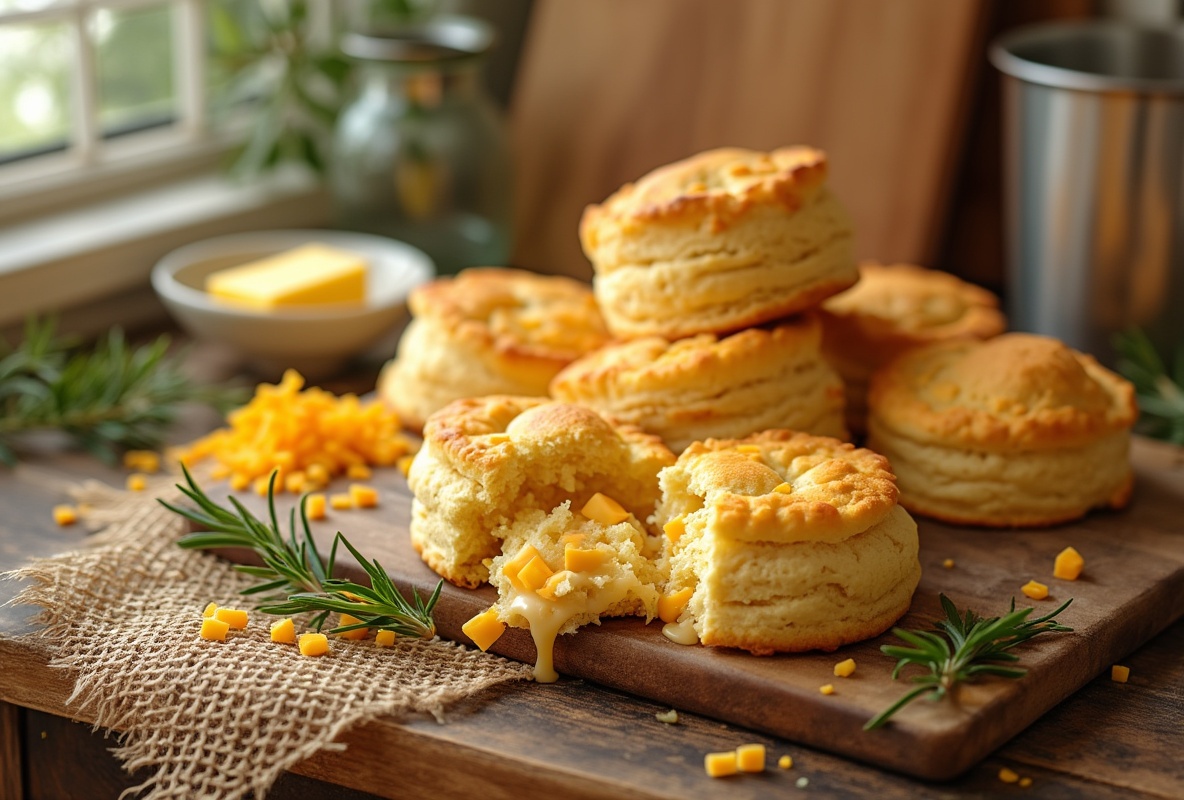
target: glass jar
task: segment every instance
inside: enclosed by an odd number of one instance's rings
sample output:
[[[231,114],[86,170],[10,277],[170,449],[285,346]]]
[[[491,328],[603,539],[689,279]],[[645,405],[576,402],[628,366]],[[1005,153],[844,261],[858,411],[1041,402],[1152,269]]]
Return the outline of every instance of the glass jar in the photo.
[[[452,274],[468,266],[506,264],[511,243],[511,167],[505,127],[498,109],[481,85],[479,67],[494,38],[491,26],[480,20],[462,17],[442,17],[388,34],[348,33],[342,39],[342,50],[357,63],[357,86],[338,119],[328,169],[338,227],[389,236],[419,247],[434,259],[440,274]]]

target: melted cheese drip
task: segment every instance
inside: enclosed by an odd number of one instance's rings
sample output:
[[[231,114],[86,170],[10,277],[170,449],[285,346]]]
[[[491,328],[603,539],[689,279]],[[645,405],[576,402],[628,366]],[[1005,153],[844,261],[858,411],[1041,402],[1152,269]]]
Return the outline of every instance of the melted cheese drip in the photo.
[[[662,631],[663,635],[672,642],[683,645],[694,645],[699,643],[699,638],[697,633],[694,628],[694,620],[691,616],[680,621],[672,623],[668,623],[663,626]]]
[[[515,591],[508,610],[522,616],[527,622],[536,647],[536,663],[533,673],[536,682],[545,683],[555,682],[559,677],[553,666],[553,650],[555,639],[565,624],[574,617],[583,613],[599,614],[623,599],[638,580],[630,572],[627,579],[615,579],[610,576],[602,576],[602,581],[593,580],[598,574],[577,573],[570,579],[571,589],[568,593],[553,600],[546,599],[531,591]]]

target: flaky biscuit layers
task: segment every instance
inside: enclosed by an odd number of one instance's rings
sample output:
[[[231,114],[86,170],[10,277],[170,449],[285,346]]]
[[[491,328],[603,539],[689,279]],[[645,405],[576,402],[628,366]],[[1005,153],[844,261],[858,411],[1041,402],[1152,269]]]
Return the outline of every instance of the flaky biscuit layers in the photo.
[[[860,264],[860,281],[853,287],[825,301],[820,309],[823,331],[822,352],[843,379],[847,393],[847,425],[855,432],[865,431],[867,386],[873,372],[907,350],[935,342],[962,339],[988,339],[1005,331],[1006,322],[994,294],[947,273],[907,264],[883,265],[871,261]]]
[[[712,440],[693,444],[659,476],[663,493],[656,518],[665,528],[670,571],[669,592],[691,587],[693,594],[680,622],[691,622],[702,644],[736,647],[760,654],[834,648],[880,634],[907,611],[920,576],[917,529],[909,514],[897,506],[897,491],[888,461],[875,453],[827,438],[776,429],[738,440]]]
[[[727,336],[703,334],[671,342],[663,337],[653,336],[610,345],[570,364],[551,382],[551,393],[556,399],[584,404],[660,436],[673,451],[680,452],[694,441],[715,438],[741,437],[768,428],[785,428],[844,438],[842,382],[820,355],[820,325],[812,315],[802,315],[769,328],[752,328]]]
[[[1077,518],[1096,507],[1122,508],[1129,499],[1133,477],[1128,455],[1130,429],[1137,416],[1133,386],[1089,357],[1047,337],[1013,332],[985,342],[947,342],[908,352],[874,375],[871,385],[868,446],[889,457],[898,476],[902,504],[913,512],[956,523],[1001,527],[1045,526]]]
[[[608,335],[589,286],[564,277],[542,276],[520,270],[497,268],[472,268],[452,278],[441,278],[414,290],[408,300],[413,317],[399,344],[397,356],[383,371],[378,381],[378,393],[413,429],[421,429],[428,416],[456,399],[494,394],[545,396],[548,383],[563,366],[607,342]]]
[[[551,511],[567,500],[579,508],[597,491],[612,497],[638,520],[647,520],[658,496],[657,472],[675,459],[659,439],[632,426],[619,425],[586,407],[538,398],[491,396],[455,401],[431,417],[424,427],[424,445],[413,461],[407,480],[414,495],[410,532],[413,546],[436,572],[458,586],[476,587],[489,578],[488,562],[502,551],[495,532],[512,524],[519,514],[533,510]]]
[[[845,212],[825,185],[827,166],[824,153],[808,147],[789,147],[766,153],[736,148],[714,149],[658,169],[613,194],[604,203],[587,207],[580,223],[581,243],[595,270],[594,290],[609,329],[620,339],[656,335],[672,339],[707,332],[727,332],[781,318],[813,306],[856,282],[858,275],[851,251],[852,227]]]

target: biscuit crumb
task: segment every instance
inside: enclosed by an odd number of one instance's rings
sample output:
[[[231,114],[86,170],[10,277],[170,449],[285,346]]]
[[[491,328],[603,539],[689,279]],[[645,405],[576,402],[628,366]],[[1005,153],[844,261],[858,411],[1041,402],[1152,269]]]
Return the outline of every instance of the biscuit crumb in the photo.
[[[778,760],[778,767],[784,770],[792,769],[793,765],[793,761],[790,755],[782,755]]]
[[[942,566],[946,569],[953,569],[956,565],[955,560],[951,558],[947,558],[942,562]]]
[[[798,778],[795,784],[797,788],[802,789],[806,788],[809,783],[809,779],[805,776]]]
[[[656,713],[655,717],[657,721],[667,724],[677,724],[679,721],[679,716],[677,710],[673,709],[670,710]]]

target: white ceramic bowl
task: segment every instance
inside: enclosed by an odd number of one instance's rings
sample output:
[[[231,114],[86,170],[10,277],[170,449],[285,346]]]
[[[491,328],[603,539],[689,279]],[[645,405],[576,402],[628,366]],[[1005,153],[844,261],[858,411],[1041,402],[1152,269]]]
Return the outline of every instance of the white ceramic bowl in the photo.
[[[324,377],[340,369],[347,361],[390,332],[406,317],[406,299],[412,288],[431,279],[435,272],[432,260],[420,250],[401,242],[367,234],[320,230],[270,230],[228,235],[200,241],[169,253],[155,265],[151,277],[153,288],[180,325],[196,338],[230,344],[260,370],[271,375],[290,367],[299,370],[307,377]],[[358,254],[369,261],[367,296],[362,308],[352,304],[260,311],[219,303],[203,290],[207,274],[278,253],[315,241]]]

